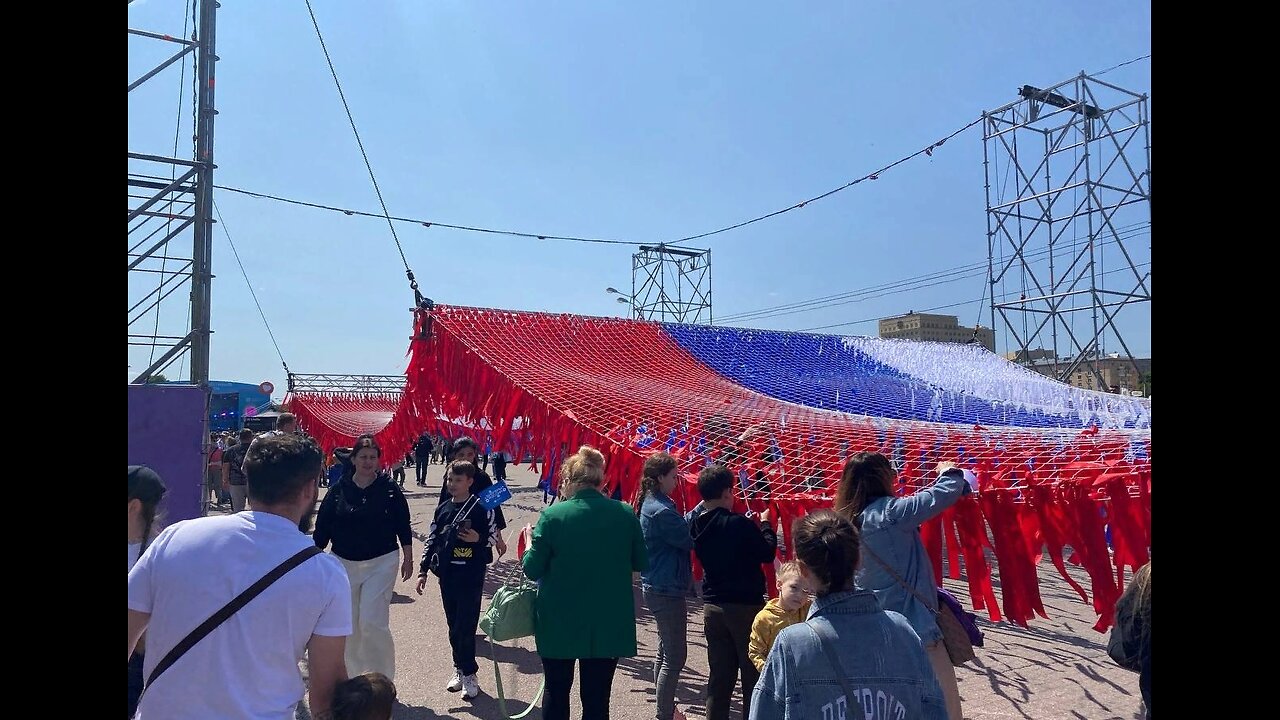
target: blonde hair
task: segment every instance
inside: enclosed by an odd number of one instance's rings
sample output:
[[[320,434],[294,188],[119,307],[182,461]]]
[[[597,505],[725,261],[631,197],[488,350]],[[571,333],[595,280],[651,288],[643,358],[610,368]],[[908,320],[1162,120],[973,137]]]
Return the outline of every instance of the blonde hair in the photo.
[[[565,460],[560,471],[560,480],[558,494],[562,500],[571,499],[578,489],[583,486],[599,487],[603,483],[605,462],[604,457],[596,448],[583,444],[576,453]]]
[[[795,561],[790,561],[780,565],[776,573],[777,582],[780,587],[786,577],[793,575],[801,575],[799,563]]]
[[[1138,638],[1139,642],[1145,642],[1150,633],[1151,609],[1151,565],[1150,560],[1134,574],[1130,586],[1125,590],[1124,595],[1133,597],[1134,613],[1141,620],[1142,636]]]

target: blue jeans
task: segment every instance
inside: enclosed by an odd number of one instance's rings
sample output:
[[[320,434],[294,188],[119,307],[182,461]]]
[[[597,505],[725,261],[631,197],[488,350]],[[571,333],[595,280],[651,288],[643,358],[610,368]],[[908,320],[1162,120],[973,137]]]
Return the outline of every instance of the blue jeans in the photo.
[[[658,649],[653,668],[657,701],[656,720],[672,720],[679,675],[685,665],[687,657],[687,604],[684,596],[661,595],[646,591],[642,593],[645,604],[653,615],[659,638]]]

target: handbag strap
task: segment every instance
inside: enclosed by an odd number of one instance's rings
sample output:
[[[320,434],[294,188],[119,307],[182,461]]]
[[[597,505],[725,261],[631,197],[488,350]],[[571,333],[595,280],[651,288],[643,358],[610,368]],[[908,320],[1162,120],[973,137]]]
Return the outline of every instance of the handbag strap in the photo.
[[[523,576],[523,570],[522,563],[517,559],[511,563],[503,579],[502,586],[517,587],[528,581]]]
[[[324,552],[318,547],[312,545],[287,559],[237,596],[199,626],[193,630],[180,642],[169,651],[153,670],[143,689],[144,693],[155,681],[162,674],[195,645],[266,589],[290,571],[310,558]]]
[[[523,712],[516,715],[509,715],[507,708],[499,667],[496,657],[496,650],[493,640],[489,638],[491,649],[491,659],[494,665],[496,690],[498,698],[499,708],[502,715],[510,720],[519,720],[529,714],[534,708],[539,706],[539,702],[542,697],[545,687],[545,675],[541,681],[539,688],[534,698]]]
[[[927,609],[936,617],[940,615],[940,610],[932,607],[924,597],[913,587],[904,580],[889,564],[883,561],[864,541],[859,548],[864,551],[891,575],[898,583],[912,594]]]
[[[858,700],[857,691],[852,687],[834,648],[838,639],[831,628],[829,622],[816,623],[812,620],[808,620],[804,623],[815,634],[845,693],[847,707]],[[848,712],[851,717],[852,712]]]

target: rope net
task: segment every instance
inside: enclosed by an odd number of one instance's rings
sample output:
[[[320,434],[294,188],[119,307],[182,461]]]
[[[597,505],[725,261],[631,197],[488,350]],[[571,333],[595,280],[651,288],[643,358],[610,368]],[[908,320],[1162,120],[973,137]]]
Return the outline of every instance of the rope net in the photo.
[[[358,436],[365,433],[382,434],[394,419],[402,403],[402,394],[300,393],[290,393],[286,400],[286,405],[296,416],[301,427],[319,443],[327,458],[336,447],[351,447]],[[383,457],[393,458],[397,456],[389,454]]]
[[[417,312],[404,395],[400,398],[293,398],[304,428],[344,439],[358,428],[373,432],[374,415],[390,417],[377,435],[387,457],[403,454],[420,433],[471,434],[532,463],[552,485],[560,459],[589,443],[606,455],[606,491],[628,501],[635,497],[645,456],[660,449],[677,457],[686,480],[675,500],[685,508],[697,502],[696,474],[710,462],[722,462],[738,474],[740,505],[760,512],[768,507],[781,526],[785,552],[794,519],[830,504],[846,458],[859,451],[883,452],[898,469],[899,493],[909,493],[935,482],[937,462],[952,461],[977,473],[981,489],[922,526],[922,537],[933,559],[935,576],[967,580],[974,609],[1024,625],[1035,615],[1047,617],[1039,595],[1037,570],[1043,553],[1086,603],[1092,598],[1100,632],[1110,626],[1126,569],[1135,570],[1147,561],[1150,542],[1150,401],[1070,388],[971,346],[657,323],[632,320],[440,306]],[[1068,562],[1084,567],[1092,587],[1089,593],[1065,569]],[[1002,599],[997,599],[992,583],[992,558],[998,563]]]

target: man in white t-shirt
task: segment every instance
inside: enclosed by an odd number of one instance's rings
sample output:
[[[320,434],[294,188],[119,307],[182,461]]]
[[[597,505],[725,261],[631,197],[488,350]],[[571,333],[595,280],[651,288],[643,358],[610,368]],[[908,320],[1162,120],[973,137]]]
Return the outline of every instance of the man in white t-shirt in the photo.
[[[306,651],[309,660],[310,708],[315,715],[329,710],[335,686],[347,677],[344,662],[345,640],[352,630],[350,587],[344,568],[333,555],[323,554],[308,559],[280,578],[196,644],[144,691],[137,717],[145,720],[242,718],[268,720],[291,720],[305,690],[298,664]],[[285,560],[315,543],[306,534],[314,512],[322,455],[313,442],[296,434],[260,438],[250,446],[244,464],[253,511],[179,522],[164,530],[147,548],[128,576],[128,620],[130,655],[142,631],[147,630],[145,677],[149,678],[155,666],[194,629]]]

